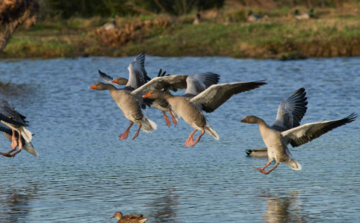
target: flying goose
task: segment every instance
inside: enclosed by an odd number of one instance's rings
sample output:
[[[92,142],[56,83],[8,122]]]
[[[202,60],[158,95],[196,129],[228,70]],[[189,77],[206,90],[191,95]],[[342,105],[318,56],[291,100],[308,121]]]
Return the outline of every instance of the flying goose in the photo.
[[[296,91],[288,98],[282,101],[279,105],[276,118],[274,124],[269,128],[279,131],[283,131],[299,126],[301,120],[305,114],[307,110],[307,103],[308,105],[305,89],[301,88]],[[245,151],[249,156],[259,157],[257,158],[267,157],[267,148],[261,148],[259,149],[249,149]]]
[[[119,135],[120,140],[127,139],[130,129],[134,122],[140,126],[132,139],[135,139],[139,134],[140,129],[146,132],[151,132],[155,131],[157,127],[155,123],[146,117],[142,112],[141,108],[145,109],[148,102],[143,100],[141,96],[136,96],[135,94],[131,94],[132,91],[138,88],[144,84],[150,79],[147,75],[144,65],[145,61],[145,52],[142,52],[130,63],[128,67],[129,73],[129,78],[126,82],[125,87],[121,89],[118,89],[111,84],[109,84],[98,82],[91,86],[89,89],[100,90],[109,90],[110,94],[119,107],[122,111],[126,118],[130,121],[130,125],[123,134]],[[99,70],[100,77],[107,82],[111,82],[113,79],[109,76]]]
[[[15,155],[22,151],[20,150],[12,154],[11,153],[15,151],[18,145],[17,141],[19,140],[19,136],[18,132],[12,132],[14,131],[5,125],[6,124],[0,123],[0,130],[4,135],[11,143],[11,146],[12,150],[8,151],[10,152],[4,153],[0,152],[0,156],[1,155],[8,157],[15,157]],[[22,148],[28,152],[36,157],[38,157],[38,153],[33,147],[32,143],[25,140],[24,137],[21,137],[21,141],[23,146]]]
[[[215,130],[211,129],[211,125],[207,119],[202,111],[208,112],[212,112],[229,99],[232,95],[251,90],[259,87],[262,85],[267,84],[263,81],[256,81],[254,82],[242,82],[222,84],[213,85],[211,86],[201,93],[189,100],[184,97],[180,96],[176,96],[172,95],[169,91],[152,90],[143,96],[145,98],[152,98],[150,99],[162,98],[166,99],[173,109],[190,125],[195,129],[189,136],[185,143],[186,146],[194,146],[200,139],[205,132],[213,136],[217,141],[219,137]],[[201,133],[194,142],[193,137],[197,130],[201,130]]]
[[[147,218],[144,218],[142,214],[136,215],[128,215],[122,216],[124,215],[120,212],[116,212],[112,218],[114,218],[118,219],[117,223],[143,223],[147,221]]]
[[[31,142],[32,138],[32,133],[24,127],[28,127],[28,121],[25,121],[26,117],[18,112],[12,107],[10,105],[7,101],[3,100],[0,100],[0,121],[12,130],[12,134],[10,135],[15,135],[15,131],[19,133],[18,142],[17,142],[14,136],[12,139],[12,145],[13,145],[17,144],[20,151],[23,147],[23,143],[21,139],[22,137],[27,142]]]
[[[179,89],[186,89],[186,90],[183,96],[189,99],[197,95],[206,89],[210,86],[219,82],[220,75],[210,72],[201,73],[186,75],[165,75],[165,71],[163,74],[161,68],[157,77],[153,79],[133,92],[136,95],[141,95],[141,96],[151,90],[161,90],[166,91],[171,90],[176,91]],[[161,110],[166,121],[167,126],[170,126],[170,119],[164,114],[169,112],[175,127],[179,118],[175,111],[171,107],[164,99],[159,98],[154,100],[151,105],[155,108]],[[101,73],[100,75],[102,79],[108,82],[117,84],[122,85],[126,84],[127,79],[120,77],[115,79],[108,75]]]
[[[287,146],[290,143],[294,148],[313,140],[330,131],[333,129],[354,121],[358,117],[354,112],[347,117],[342,119],[327,121],[322,121],[318,122],[310,123],[300,126],[284,131],[278,131],[267,126],[264,120],[255,116],[248,116],[244,119],[240,121],[244,123],[254,124],[258,124],[260,131],[262,137],[268,149],[268,153],[269,161],[264,167],[260,168],[253,167],[262,174],[268,174],[276,168],[280,163],[284,162],[289,165],[289,167],[295,170],[301,170],[301,166],[292,156]],[[266,167],[268,167],[275,158],[276,164],[269,171],[265,171]]]

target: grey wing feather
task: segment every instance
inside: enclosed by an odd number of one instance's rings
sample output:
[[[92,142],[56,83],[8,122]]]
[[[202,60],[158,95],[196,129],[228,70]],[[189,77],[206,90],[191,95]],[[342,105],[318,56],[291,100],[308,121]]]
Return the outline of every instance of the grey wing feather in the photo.
[[[171,76],[157,77],[153,79],[144,85],[133,91],[132,94],[136,95],[141,96],[147,93],[152,90],[158,90],[175,89],[179,88],[182,89],[186,88],[186,79],[188,75],[173,75]]]
[[[208,88],[197,96],[190,100],[194,105],[206,112],[212,112],[229,99],[232,95],[247,91],[249,91],[259,87],[267,83],[263,81],[255,81],[253,82],[242,82],[223,84],[213,85]]]
[[[289,140],[292,146],[295,147],[299,146],[311,141],[332,130],[345,124],[353,122],[357,118],[357,114],[353,113],[348,116],[348,117],[341,119],[336,120],[326,121],[311,123],[296,127],[286,131],[282,132],[281,135]]]
[[[307,110],[307,104],[308,104],[305,90],[304,88],[300,88],[295,92],[288,98],[281,102],[279,106],[276,119],[274,123],[271,127],[272,128],[278,131],[283,131],[299,126],[301,121]]]
[[[0,121],[3,121],[12,124],[22,126],[28,126],[26,119],[26,117],[17,112],[14,108],[12,108],[8,102],[4,100],[0,100]]]
[[[104,80],[105,82],[112,83],[110,82],[114,80],[114,78],[110,76],[105,73],[104,73],[99,70],[98,71],[100,76],[102,80]]]
[[[187,79],[186,78],[187,86],[185,94],[186,95],[190,95],[194,96],[197,95],[206,89],[210,86],[218,83],[220,76],[220,75],[211,72],[207,72],[205,73],[193,74],[189,75]]]

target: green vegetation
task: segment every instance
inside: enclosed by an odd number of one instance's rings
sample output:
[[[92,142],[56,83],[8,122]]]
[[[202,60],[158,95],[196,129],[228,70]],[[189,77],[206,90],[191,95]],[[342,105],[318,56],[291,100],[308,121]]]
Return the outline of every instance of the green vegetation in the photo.
[[[59,57],[96,56],[118,56],[135,55],[142,50],[146,50],[148,55],[171,56],[212,56],[216,55],[249,58],[293,58],[316,57],[349,56],[360,56],[360,1],[354,1],[343,5],[339,8],[323,8],[315,9],[315,13],[320,18],[298,21],[293,16],[294,8],[284,6],[267,9],[259,7],[250,7],[256,14],[268,15],[267,19],[251,23],[245,21],[249,7],[236,4],[227,2],[223,9],[215,9],[202,12],[202,22],[196,25],[192,24],[196,11],[177,17],[172,17],[166,14],[154,15],[127,16],[116,19],[118,30],[110,36],[115,40],[106,40],[110,35],[102,35],[98,27],[111,20],[98,17],[86,19],[77,18],[53,20],[43,20],[29,30],[21,29],[16,32],[1,55],[2,58],[27,57],[42,57],[46,58]],[[302,12],[308,12],[306,7],[297,7]]]

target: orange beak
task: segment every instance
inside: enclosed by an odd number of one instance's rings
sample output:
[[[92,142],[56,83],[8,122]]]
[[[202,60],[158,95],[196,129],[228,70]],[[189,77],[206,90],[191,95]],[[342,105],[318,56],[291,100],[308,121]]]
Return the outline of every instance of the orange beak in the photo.
[[[96,89],[96,85],[94,83],[94,85],[89,87],[89,89]]]
[[[144,95],[143,94],[143,98],[149,98],[151,96],[150,92]]]
[[[116,79],[112,81],[110,82],[116,84],[117,84],[117,80]]]

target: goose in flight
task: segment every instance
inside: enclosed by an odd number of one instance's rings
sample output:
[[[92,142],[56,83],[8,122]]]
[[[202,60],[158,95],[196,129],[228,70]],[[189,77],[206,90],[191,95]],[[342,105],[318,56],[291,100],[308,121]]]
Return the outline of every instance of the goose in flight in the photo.
[[[217,141],[219,137],[215,130],[213,130],[209,122],[202,111],[209,112],[213,112],[233,95],[260,87],[262,85],[267,83],[263,81],[255,81],[253,82],[241,82],[231,83],[212,85],[201,93],[189,100],[185,97],[181,96],[174,96],[168,91],[151,90],[142,97],[147,98],[155,99],[160,98],[164,98],[179,115],[191,126],[195,129],[189,136],[185,143],[186,146],[193,146],[198,143],[200,139],[204,134],[205,132],[213,136]],[[193,136],[198,129],[201,133],[194,142]]]
[[[295,170],[301,170],[301,166],[292,156],[287,146],[290,143],[294,147],[296,147],[311,141],[332,130],[345,124],[353,122],[358,117],[354,112],[347,117],[340,119],[328,121],[323,121],[305,124],[285,131],[279,131],[272,128],[267,125],[263,119],[251,115],[240,121],[244,123],[254,124],[258,124],[260,132],[264,142],[267,145],[269,162],[262,168],[258,168],[254,167],[255,169],[264,174],[268,174],[276,168],[280,163],[284,162],[289,165],[289,167]],[[268,171],[264,171],[271,163],[275,158],[276,164]]]
[[[306,92],[304,88],[301,88],[296,91],[288,98],[282,101],[279,105],[276,118],[274,124],[269,128],[279,131],[283,131],[299,126],[301,120],[305,114],[307,110],[307,106],[308,102],[307,101]],[[249,156],[255,156],[260,158],[267,157],[267,148],[261,148],[259,149],[249,149],[245,151]]]

